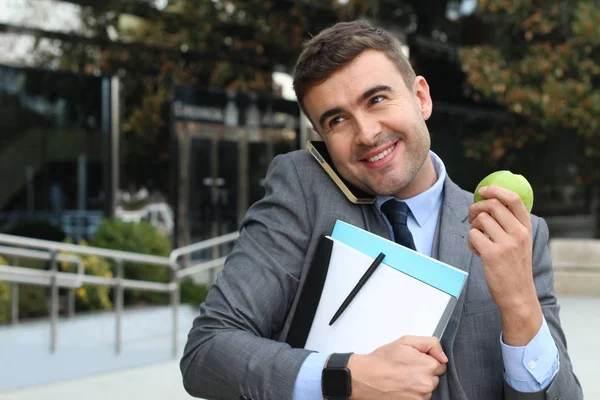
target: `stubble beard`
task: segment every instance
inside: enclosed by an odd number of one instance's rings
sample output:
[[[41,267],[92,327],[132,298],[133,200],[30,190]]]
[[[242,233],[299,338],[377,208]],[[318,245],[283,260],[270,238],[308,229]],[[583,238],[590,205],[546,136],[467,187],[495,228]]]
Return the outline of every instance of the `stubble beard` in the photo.
[[[377,182],[372,177],[368,177],[363,181],[366,187],[368,188],[367,191],[377,195],[390,196],[397,196],[406,190],[413,182],[416,176],[416,172],[412,172],[414,168],[410,168],[410,171],[393,171],[385,175],[389,175],[391,176],[386,176],[382,182]]]
[[[378,181],[376,176],[370,176],[367,172],[361,180],[364,187],[363,189],[373,194],[387,196],[402,197],[402,193],[404,193],[411,187],[417,176],[423,167],[427,158],[429,152],[428,148],[424,147],[409,159],[405,160],[405,171],[397,171],[397,169],[402,167],[397,166],[392,170],[386,172],[384,177]]]

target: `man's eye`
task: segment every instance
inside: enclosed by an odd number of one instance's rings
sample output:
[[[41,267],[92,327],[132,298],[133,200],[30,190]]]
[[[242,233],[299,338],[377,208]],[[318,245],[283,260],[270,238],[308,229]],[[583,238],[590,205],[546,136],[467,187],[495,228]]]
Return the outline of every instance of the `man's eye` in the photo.
[[[376,96],[371,99],[370,103],[372,104],[376,104],[382,102],[384,100],[384,96],[383,96],[379,95],[381,96]]]
[[[342,117],[333,117],[329,122],[330,127],[332,127],[342,122],[345,119]]]

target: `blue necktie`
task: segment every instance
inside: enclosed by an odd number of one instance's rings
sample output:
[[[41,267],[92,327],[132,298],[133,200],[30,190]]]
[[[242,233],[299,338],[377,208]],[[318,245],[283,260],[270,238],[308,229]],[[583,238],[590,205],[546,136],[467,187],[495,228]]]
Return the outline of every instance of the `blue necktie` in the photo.
[[[403,202],[391,199],[384,203],[381,207],[382,212],[386,215],[391,225],[394,234],[395,242],[411,249],[416,250],[412,235],[407,225],[407,223],[409,208],[407,204]]]

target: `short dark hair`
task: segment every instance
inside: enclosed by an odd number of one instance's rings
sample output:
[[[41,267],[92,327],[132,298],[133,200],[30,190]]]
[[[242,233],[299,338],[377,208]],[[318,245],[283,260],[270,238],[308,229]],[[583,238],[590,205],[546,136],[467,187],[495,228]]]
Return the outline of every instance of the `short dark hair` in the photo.
[[[412,87],[416,75],[409,61],[402,50],[402,43],[385,29],[375,26],[364,20],[357,20],[349,22],[340,22],[322,31],[305,43],[304,48],[296,63],[293,73],[293,85],[298,102],[305,113],[304,98],[306,91],[314,85],[323,81],[332,74],[350,62],[365,50],[375,50],[383,52],[397,67],[403,78],[408,88]]]

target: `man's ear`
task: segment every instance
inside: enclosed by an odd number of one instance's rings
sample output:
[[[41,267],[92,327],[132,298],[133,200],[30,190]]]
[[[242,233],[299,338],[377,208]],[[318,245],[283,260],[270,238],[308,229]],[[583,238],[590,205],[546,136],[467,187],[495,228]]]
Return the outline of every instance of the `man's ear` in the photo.
[[[433,106],[428,83],[423,76],[417,76],[414,81],[413,90],[417,103],[421,111],[424,120],[428,120],[432,114]]]

